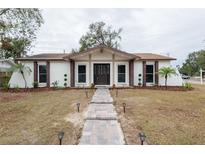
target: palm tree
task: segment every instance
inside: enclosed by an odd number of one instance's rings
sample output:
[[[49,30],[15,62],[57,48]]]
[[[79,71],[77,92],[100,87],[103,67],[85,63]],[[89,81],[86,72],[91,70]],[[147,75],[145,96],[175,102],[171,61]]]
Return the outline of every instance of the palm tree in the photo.
[[[167,81],[168,77],[170,77],[172,75],[176,75],[177,74],[175,69],[170,67],[163,67],[159,69],[159,74],[163,77],[165,77],[165,84],[167,90]]]
[[[13,72],[17,72],[21,74],[25,83],[25,88],[27,88],[27,82],[25,78],[25,73],[31,74],[30,73],[32,72],[30,68],[30,67],[23,65],[25,64],[19,63],[21,64],[16,64],[13,66],[12,66],[10,70]]]

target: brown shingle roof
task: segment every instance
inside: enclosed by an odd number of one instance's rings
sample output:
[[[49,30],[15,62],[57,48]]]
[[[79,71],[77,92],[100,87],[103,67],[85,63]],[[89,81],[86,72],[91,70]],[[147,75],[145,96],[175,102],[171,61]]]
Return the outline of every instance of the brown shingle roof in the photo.
[[[140,57],[141,60],[176,60],[176,58],[174,58],[170,57],[157,54],[149,53],[135,53],[136,56]]]
[[[47,53],[39,54],[31,56],[20,58],[15,59],[21,61],[29,60],[33,61],[34,60],[66,60],[70,58],[71,57],[88,52],[97,48],[100,48],[98,47],[94,47],[96,48],[87,49],[89,50],[79,53]],[[174,58],[157,54],[149,53],[128,53],[117,49],[111,48],[106,47],[106,48],[111,49],[112,49],[116,52],[118,52],[122,54],[126,55],[139,60],[177,60]]]
[[[63,54],[57,53],[42,53],[44,54],[39,54],[31,56],[19,58],[15,59],[18,60],[64,60],[65,55],[66,56],[68,56],[71,54],[67,53],[61,53]]]

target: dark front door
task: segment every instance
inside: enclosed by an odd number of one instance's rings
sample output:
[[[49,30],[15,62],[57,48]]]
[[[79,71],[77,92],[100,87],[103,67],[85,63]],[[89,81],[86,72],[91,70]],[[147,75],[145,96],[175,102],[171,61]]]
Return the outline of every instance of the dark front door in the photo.
[[[110,85],[110,64],[94,64],[94,84],[97,85]]]

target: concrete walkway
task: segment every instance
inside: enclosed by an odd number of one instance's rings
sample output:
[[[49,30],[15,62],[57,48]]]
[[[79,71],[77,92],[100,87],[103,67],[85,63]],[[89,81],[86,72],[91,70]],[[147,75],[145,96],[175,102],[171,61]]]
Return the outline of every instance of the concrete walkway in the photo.
[[[120,145],[124,144],[124,138],[120,125],[117,120],[117,114],[112,103],[113,103],[113,99],[110,95],[109,90],[105,88],[98,88],[93,96],[91,103],[88,108],[86,119],[84,126],[82,135],[79,144],[103,145]]]

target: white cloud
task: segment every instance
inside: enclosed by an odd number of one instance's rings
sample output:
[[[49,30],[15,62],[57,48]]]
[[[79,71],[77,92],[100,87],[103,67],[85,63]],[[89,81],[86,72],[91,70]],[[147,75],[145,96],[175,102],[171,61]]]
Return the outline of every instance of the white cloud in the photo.
[[[130,52],[137,52],[168,53],[178,59],[178,63],[180,63],[186,58],[187,54],[193,51],[198,50],[203,48],[205,43],[203,41],[205,38],[205,9],[43,9],[43,16],[45,20],[45,24],[41,28],[37,37],[36,46],[31,50],[36,54],[41,52],[63,52],[64,48],[67,52],[74,48],[80,47],[78,43],[80,38],[87,30],[90,23],[97,21],[103,21],[115,28],[123,28],[121,45],[121,49]]]

